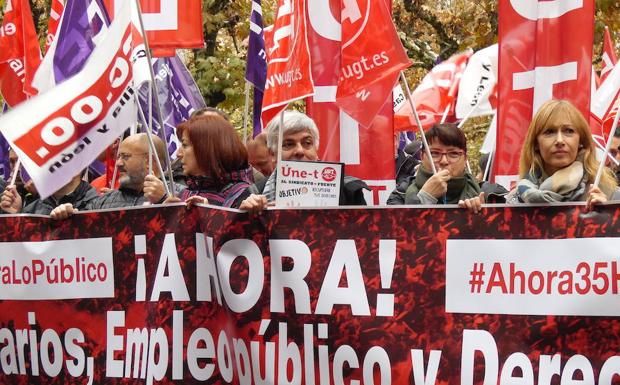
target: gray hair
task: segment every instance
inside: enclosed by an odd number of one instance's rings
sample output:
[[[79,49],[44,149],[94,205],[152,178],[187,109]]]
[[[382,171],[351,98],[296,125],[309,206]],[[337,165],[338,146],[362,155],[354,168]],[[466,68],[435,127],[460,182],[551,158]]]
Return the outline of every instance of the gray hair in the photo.
[[[294,110],[286,110],[284,113],[283,135],[292,134],[305,131],[309,132],[312,136],[315,144],[318,150],[319,144],[319,132],[315,122],[305,114]],[[267,134],[267,146],[274,154],[277,153],[278,137],[278,131],[281,119],[280,114],[277,114],[269,123],[266,128]]]

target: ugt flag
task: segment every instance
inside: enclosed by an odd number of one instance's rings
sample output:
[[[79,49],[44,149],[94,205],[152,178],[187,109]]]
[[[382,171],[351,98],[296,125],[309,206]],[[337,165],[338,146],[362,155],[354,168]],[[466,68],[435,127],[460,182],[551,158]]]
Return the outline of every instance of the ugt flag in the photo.
[[[125,2],[127,11],[118,15],[82,70],[78,74],[59,85],[27,101],[0,118],[0,130],[15,149],[25,168],[32,178],[42,198],[46,198],[70,181],[73,176],[79,173],[86,167],[127,128],[115,123],[129,121],[134,110],[130,107],[134,92],[131,86],[132,75],[131,56],[131,28],[129,6],[131,2]]]
[[[309,96],[314,93],[314,88],[310,65],[310,59],[306,33],[306,0],[279,0],[277,14],[272,33],[265,33],[267,52],[267,74],[262,111],[262,121],[264,126],[290,102]]]
[[[342,36],[340,73],[336,98],[336,103],[340,108],[364,127],[369,127],[375,116],[388,100],[397,81],[401,71],[411,65],[395,29],[390,12],[385,0],[365,0],[363,1],[343,1],[343,6],[341,14]]]
[[[493,172],[495,181],[509,188],[518,177],[519,160],[522,146],[530,121],[538,109],[543,103],[552,98],[569,100],[587,117],[590,111],[592,68],[592,52],[594,27],[594,0],[569,1],[565,0],[552,0],[548,1],[499,1],[499,91],[499,99],[497,129],[498,140]]]

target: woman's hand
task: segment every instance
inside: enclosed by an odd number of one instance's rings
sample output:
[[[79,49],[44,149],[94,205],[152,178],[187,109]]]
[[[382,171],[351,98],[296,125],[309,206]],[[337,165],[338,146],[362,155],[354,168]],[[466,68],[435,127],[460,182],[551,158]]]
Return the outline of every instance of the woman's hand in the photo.
[[[586,210],[589,211],[593,210],[593,206],[597,204],[603,203],[608,201],[607,196],[597,187],[591,184],[588,192],[588,196],[586,202]]]
[[[446,195],[447,189],[447,184],[451,177],[450,171],[446,169],[443,170],[439,171],[427,180],[421,189],[421,191],[424,191],[429,194],[438,199]]]
[[[479,196],[477,197],[461,200],[457,203],[460,208],[465,208],[469,210],[471,213],[475,214],[480,213],[482,209],[482,204],[486,202],[485,201],[484,192],[481,192]]]
[[[189,208],[190,208],[196,204],[207,204],[209,203],[207,198],[201,196],[195,195],[196,196],[191,196],[187,198],[185,202],[188,209]]]

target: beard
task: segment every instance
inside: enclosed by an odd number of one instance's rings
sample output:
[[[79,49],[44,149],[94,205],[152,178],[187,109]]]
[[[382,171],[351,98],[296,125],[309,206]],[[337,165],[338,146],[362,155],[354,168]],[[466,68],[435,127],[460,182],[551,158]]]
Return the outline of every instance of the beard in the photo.
[[[145,179],[146,173],[142,172],[138,172],[130,173],[132,172],[127,172],[119,178],[119,187],[123,188],[127,188],[137,190],[141,190]]]

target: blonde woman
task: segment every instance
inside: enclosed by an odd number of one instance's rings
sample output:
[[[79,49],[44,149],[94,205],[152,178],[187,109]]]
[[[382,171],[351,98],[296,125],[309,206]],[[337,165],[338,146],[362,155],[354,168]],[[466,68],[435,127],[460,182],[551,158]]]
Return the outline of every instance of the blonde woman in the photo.
[[[506,203],[540,203],[570,201],[586,201],[589,209],[594,204],[620,199],[617,183],[611,170],[605,168],[598,187],[593,186],[599,163],[596,158],[596,152],[587,121],[580,112],[570,102],[563,100],[550,100],[543,104],[535,115],[529,127],[520,157],[520,180],[514,190],[509,193]]]

